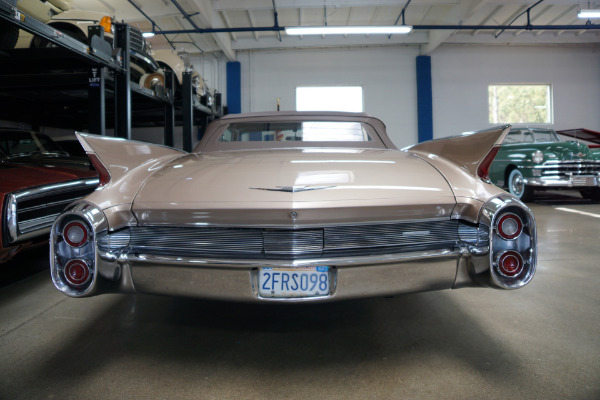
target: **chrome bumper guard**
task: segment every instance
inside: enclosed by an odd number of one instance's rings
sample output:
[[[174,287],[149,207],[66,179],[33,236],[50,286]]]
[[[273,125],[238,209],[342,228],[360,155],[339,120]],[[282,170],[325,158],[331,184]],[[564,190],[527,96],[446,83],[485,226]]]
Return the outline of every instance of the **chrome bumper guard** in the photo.
[[[531,186],[542,187],[595,187],[600,186],[600,177],[595,175],[573,175],[566,178],[556,176],[550,177],[528,178],[524,179],[524,183]]]

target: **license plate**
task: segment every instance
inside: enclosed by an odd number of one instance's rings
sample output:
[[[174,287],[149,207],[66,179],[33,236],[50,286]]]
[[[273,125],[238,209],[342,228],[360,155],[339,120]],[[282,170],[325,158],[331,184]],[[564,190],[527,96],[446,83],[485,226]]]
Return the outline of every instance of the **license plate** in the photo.
[[[274,298],[295,298],[325,296],[329,294],[331,285],[330,270],[329,266],[319,266],[315,267],[273,268],[263,268],[259,269],[258,284],[258,289],[260,296]]]

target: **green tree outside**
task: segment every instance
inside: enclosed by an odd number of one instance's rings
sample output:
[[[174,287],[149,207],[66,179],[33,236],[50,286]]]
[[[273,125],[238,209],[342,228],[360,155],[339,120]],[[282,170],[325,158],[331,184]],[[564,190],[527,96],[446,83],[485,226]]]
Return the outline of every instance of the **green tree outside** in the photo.
[[[550,85],[490,85],[488,89],[489,101],[489,122],[494,124],[507,123],[552,123],[551,114],[551,104]]]

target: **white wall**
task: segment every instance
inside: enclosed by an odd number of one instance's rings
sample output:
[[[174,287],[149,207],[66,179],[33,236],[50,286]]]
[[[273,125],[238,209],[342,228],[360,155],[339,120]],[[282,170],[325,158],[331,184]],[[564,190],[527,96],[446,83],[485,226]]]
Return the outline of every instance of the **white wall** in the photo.
[[[242,92],[242,112],[261,111],[276,111],[277,98],[281,98],[281,110],[295,110],[295,91],[297,86],[335,86],[350,85],[363,87],[365,111],[382,119],[386,124],[390,135],[396,144],[401,147],[414,143],[417,137],[416,80],[415,60],[419,50],[414,47],[380,47],[374,48],[333,49],[238,52],[238,60],[241,64]]]
[[[553,46],[536,47],[530,46],[495,46],[489,47],[451,46],[440,47],[432,55],[433,112],[434,138],[456,134],[465,131],[484,128],[493,126],[488,121],[488,85],[506,83],[536,83],[551,84],[553,93],[554,124],[548,125],[554,129],[585,128],[600,131],[600,47],[574,46],[569,47]]]
[[[487,86],[494,83],[550,83],[553,88],[554,112],[554,129],[584,128],[600,131],[600,48],[585,46],[560,47],[556,46],[493,46],[481,47],[450,45],[440,47],[432,55],[433,113],[434,138],[449,136],[470,130],[482,129],[492,126],[488,121]],[[295,88],[299,86],[322,85],[361,85],[364,91],[365,111],[382,119],[386,124],[391,138],[399,148],[417,142],[416,73],[416,58],[419,53],[417,47],[390,46],[365,48],[238,52],[242,76],[242,112],[275,110],[277,98],[281,98],[281,110],[295,110]]]
[[[203,78],[209,89],[215,89],[223,94],[223,100],[225,100],[226,90],[226,67],[227,59],[221,54],[205,54],[198,56],[190,57],[188,63],[193,66],[195,70],[199,72]]]
[[[434,139],[492,126],[488,121],[487,88],[489,84],[506,83],[550,83],[553,89],[554,123],[552,127],[556,129],[585,128],[600,131],[600,46],[472,46],[446,45],[437,49],[432,55],[433,111]],[[277,97],[281,98],[281,110],[295,110],[295,88],[299,86],[322,85],[359,85],[363,87],[365,111],[382,119],[386,123],[391,139],[401,148],[417,142],[416,69],[417,46],[390,46],[365,48],[257,51],[238,52],[242,75],[242,112],[276,110]],[[217,88],[223,95],[223,104],[227,104],[226,93],[226,61],[222,56],[204,55],[189,60],[205,78],[210,88]],[[132,131],[134,139],[162,143],[164,130],[160,128],[139,128]],[[181,128],[176,128],[175,136],[176,147],[182,147]]]

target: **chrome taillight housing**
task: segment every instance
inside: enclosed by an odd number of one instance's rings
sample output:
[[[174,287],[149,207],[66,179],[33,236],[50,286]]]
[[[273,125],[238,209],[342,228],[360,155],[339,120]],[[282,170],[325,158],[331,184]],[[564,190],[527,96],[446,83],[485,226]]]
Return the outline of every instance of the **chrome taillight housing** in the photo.
[[[105,224],[105,219],[101,211],[85,203],[81,203],[74,206],[62,213],[55,221],[52,227],[50,237],[50,253],[51,273],[53,282],[58,289],[69,296],[78,297],[90,295],[95,289],[97,281],[97,253],[95,241],[95,232]]]
[[[519,288],[529,283],[535,274],[537,258],[537,249],[536,228],[534,216],[527,206],[512,196],[507,194],[495,197],[486,203],[482,212],[482,223],[490,227],[489,266],[487,272],[474,267],[474,273],[481,278],[487,277],[485,281],[504,289],[514,289]]]

